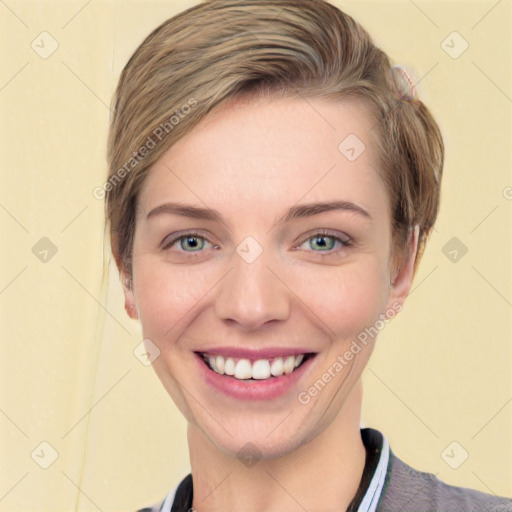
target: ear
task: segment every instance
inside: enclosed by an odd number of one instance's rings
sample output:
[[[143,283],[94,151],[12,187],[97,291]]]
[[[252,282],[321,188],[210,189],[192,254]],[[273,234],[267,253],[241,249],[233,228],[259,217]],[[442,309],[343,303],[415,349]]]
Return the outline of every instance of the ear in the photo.
[[[139,319],[139,314],[135,301],[133,286],[133,281],[129,271],[126,267],[119,251],[118,235],[114,233],[111,236],[111,248],[119,273],[125,299],[125,309],[129,317],[133,319]]]
[[[122,284],[125,300],[125,309],[129,317],[136,320],[139,319],[139,312],[135,300],[133,288],[133,281],[131,277],[123,272],[120,276],[120,280]]]
[[[409,293],[414,276],[415,268],[415,263],[417,255],[419,232],[419,226],[415,224],[414,229],[410,230],[408,245],[408,249],[396,266],[398,268],[392,268],[390,278],[390,293],[388,301],[388,308],[396,307],[397,302],[402,306]]]

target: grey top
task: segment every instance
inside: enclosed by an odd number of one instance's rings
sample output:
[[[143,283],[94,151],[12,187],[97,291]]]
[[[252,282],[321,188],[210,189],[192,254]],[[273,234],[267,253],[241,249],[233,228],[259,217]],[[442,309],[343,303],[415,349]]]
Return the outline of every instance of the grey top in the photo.
[[[391,453],[386,480],[380,501],[376,512],[512,512],[512,499],[492,495],[471,489],[449,485],[438,479],[435,475],[415,470]]]

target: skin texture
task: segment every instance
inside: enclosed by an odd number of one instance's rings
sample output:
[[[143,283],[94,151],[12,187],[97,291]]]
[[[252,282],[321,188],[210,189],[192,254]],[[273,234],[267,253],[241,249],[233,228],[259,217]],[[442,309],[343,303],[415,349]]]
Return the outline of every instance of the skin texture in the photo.
[[[140,318],[144,335],[162,351],[153,365],[160,380],[189,423],[188,438],[194,486],[194,507],[198,510],[345,510],[356,492],[364,466],[365,451],[358,432],[362,394],[360,376],[372,352],[376,338],[369,339],[356,356],[307,404],[300,403],[296,395],[312,386],[350,346],[357,336],[387,312],[399,310],[410,289],[417,246],[417,230],[411,238],[408,255],[397,273],[391,276],[391,222],[389,200],[379,174],[372,128],[375,124],[366,106],[355,100],[339,102],[317,99],[260,99],[229,104],[174,145],[150,171],[139,198],[133,252],[133,288],[124,285],[126,310],[132,318]],[[200,376],[195,351],[205,352],[212,347],[297,347],[318,353],[292,392],[271,400],[243,401],[228,397],[207,385]],[[350,201],[367,211],[371,218],[346,210],[335,210],[275,224],[290,206],[336,200]],[[202,220],[174,214],[147,216],[152,209],[170,201],[219,211],[222,221]],[[337,147],[351,133],[365,143],[366,150],[352,163]],[[250,235],[264,251],[253,263],[247,263],[235,250]],[[173,233],[186,234],[188,230],[200,232],[199,250],[171,242]],[[261,459],[250,467],[243,465],[236,454],[247,445]],[[319,249],[315,235],[322,229],[329,230],[326,249]],[[347,237],[354,242],[348,246],[342,245]]]

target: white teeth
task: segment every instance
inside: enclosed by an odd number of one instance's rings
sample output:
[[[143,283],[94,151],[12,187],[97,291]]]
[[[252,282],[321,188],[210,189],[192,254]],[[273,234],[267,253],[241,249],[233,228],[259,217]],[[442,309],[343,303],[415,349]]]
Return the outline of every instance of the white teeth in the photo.
[[[288,356],[284,361],[283,368],[284,366],[284,372],[287,374],[291,373],[294,369],[295,367],[295,357],[293,356]]]
[[[235,368],[235,372],[234,376],[238,379],[250,379],[252,376],[252,369],[250,361],[247,359],[240,359],[237,363]]]
[[[217,356],[215,360],[215,369],[220,375],[224,374],[225,368],[225,361],[223,357],[221,356]]]
[[[224,372],[226,375],[233,376],[235,375],[235,364],[233,359],[228,357],[225,361]],[[219,356],[217,357],[221,357],[223,356]]]
[[[210,368],[221,375],[225,375],[232,376],[240,380],[246,380],[250,379],[259,380],[264,380],[270,378],[271,376],[276,377],[292,373],[302,362],[304,358],[304,354],[300,354],[295,356],[291,355],[286,357],[278,357],[271,359],[260,359],[251,364],[250,359],[239,359],[217,355],[216,356],[203,354],[203,356],[208,363]]]
[[[269,361],[265,359],[261,359],[256,361],[252,366],[252,379],[265,379],[269,378],[271,374],[270,369],[270,365]]]
[[[283,364],[283,360],[281,357],[277,357],[272,363],[270,369],[271,374],[276,377],[280,376],[284,373]]]

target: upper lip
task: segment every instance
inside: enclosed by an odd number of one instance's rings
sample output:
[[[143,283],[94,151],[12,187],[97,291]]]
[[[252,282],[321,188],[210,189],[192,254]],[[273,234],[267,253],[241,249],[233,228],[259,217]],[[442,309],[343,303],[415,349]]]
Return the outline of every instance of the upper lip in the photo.
[[[291,347],[276,347],[256,349],[252,349],[237,347],[211,347],[203,350],[198,350],[195,352],[202,354],[209,354],[220,355],[226,357],[231,357],[248,359],[252,360],[265,359],[269,359],[277,357],[286,357],[292,355],[306,354],[313,353],[311,350]]]

